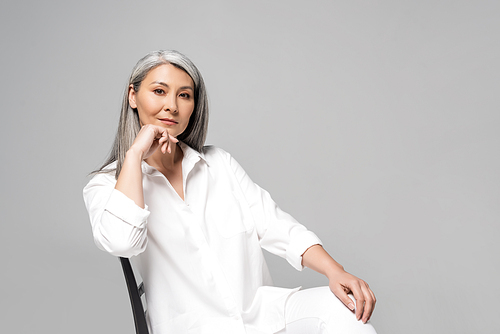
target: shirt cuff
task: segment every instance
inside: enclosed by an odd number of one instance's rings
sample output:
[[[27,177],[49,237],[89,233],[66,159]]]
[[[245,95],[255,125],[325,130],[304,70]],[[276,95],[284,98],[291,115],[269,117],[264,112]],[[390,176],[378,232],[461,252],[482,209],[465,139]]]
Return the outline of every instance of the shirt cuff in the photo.
[[[286,258],[289,263],[297,270],[301,271],[305,268],[302,264],[302,256],[308,248],[312,246],[317,244],[322,245],[321,241],[313,232],[309,231],[304,231],[299,234],[294,236],[293,236],[287,249],[286,254]]]
[[[146,204],[144,210],[140,207],[132,200],[125,195],[117,189],[113,189],[113,190],[105,207],[105,211],[107,211],[118,218],[127,223],[136,227],[141,228],[145,227],[148,218],[150,213]]]

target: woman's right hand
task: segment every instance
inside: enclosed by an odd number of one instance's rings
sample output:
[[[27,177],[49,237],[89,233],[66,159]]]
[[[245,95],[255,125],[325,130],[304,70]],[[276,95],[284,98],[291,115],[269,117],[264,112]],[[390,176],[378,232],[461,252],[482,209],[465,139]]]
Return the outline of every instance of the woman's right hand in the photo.
[[[137,135],[133,143],[127,152],[124,162],[116,183],[115,188],[134,201],[140,208],[145,208],[142,181],[142,173],[141,164],[143,160],[149,158],[159,147],[163,153],[170,152],[173,145],[179,141],[175,137],[171,136],[165,128],[154,125],[148,124],[143,126]]]
[[[137,135],[132,145],[129,150],[131,150],[139,154],[140,154],[142,160],[146,159],[152,155],[159,147],[163,153],[171,153],[171,146],[179,141],[174,137],[169,134],[167,129],[162,127],[150,124],[145,124],[141,129]]]

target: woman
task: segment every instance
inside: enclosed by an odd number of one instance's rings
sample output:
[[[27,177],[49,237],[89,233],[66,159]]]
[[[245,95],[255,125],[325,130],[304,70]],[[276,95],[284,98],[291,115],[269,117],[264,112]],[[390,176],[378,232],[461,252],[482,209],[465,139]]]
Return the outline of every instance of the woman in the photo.
[[[276,206],[269,194],[252,182],[242,168],[226,151],[213,147],[203,147],[208,124],[208,104],[203,80],[197,68],[183,55],[175,51],[156,51],[147,55],[138,62],[133,71],[124,96],[118,131],[110,157],[84,189],[84,198],[90,216],[95,242],[102,249],[114,255],[131,258],[143,278],[148,307],[149,325],[153,333],[376,333],[368,322],[375,304],[375,297],[366,283],[348,273],[325,252],[318,237]],[[287,259],[290,264],[299,270],[306,266],[328,276],[329,287],[303,290],[274,288],[263,256],[262,248]]]

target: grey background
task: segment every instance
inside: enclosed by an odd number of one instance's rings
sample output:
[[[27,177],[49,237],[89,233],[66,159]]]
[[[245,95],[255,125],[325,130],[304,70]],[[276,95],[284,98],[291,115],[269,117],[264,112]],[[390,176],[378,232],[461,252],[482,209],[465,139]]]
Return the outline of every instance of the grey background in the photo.
[[[147,52],[158,49],[176,49],[188,55],[204,74],[210,97],[211,119],[208,143],[222,147],[233,154],[256,182],[269,191],[278,203],[322,238],[328,251],[351,272],[369,282],[379,300],[372,322],[380,333],[498,333],[499,267],[500,162],[499,153],[500,24],[499,1],[93,1],[2,1],[0,14],[1,40],[1,210],[2,220],[1,331],[7,333],[134,333],[131,312],[118,260],[95,248],[80,191],[88,180],[86,174],[103,163],[115,133],[122,92],[134,63]],[[285,261],[268,256],[276,285],[309,287],[328,283],[311,270],[296,273]]]

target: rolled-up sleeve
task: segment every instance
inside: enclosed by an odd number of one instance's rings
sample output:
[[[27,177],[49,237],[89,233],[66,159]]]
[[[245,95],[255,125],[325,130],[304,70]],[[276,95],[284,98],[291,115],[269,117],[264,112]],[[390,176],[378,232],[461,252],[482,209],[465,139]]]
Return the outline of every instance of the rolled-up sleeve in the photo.
[[[119,191],[114,188],[116,182],[112,176],[107,174],[97,174],[86,186],[83,191],[83,195],[86,207],[90,218],[94,240],[96,244],[99,248],[116,256],[129,257],[136,255],[144,251],[147,245],[147,219],[150,213],[147,207],[143,209],[136,205],[135,202]]]
[[[226,158],[239,184],[247,202],[250,208],[260,241],[261,247],[274,254],[284,258],[297,270],[301,270],[304,268],[302,264],[302,254],[310,247],[317,244],[322,245],[321,241],[316,235],[294,219],[291,215],[281,210],[273,200],[268,192],[261,188],[253,182],[236,160],[227,153],[222,151]]]

